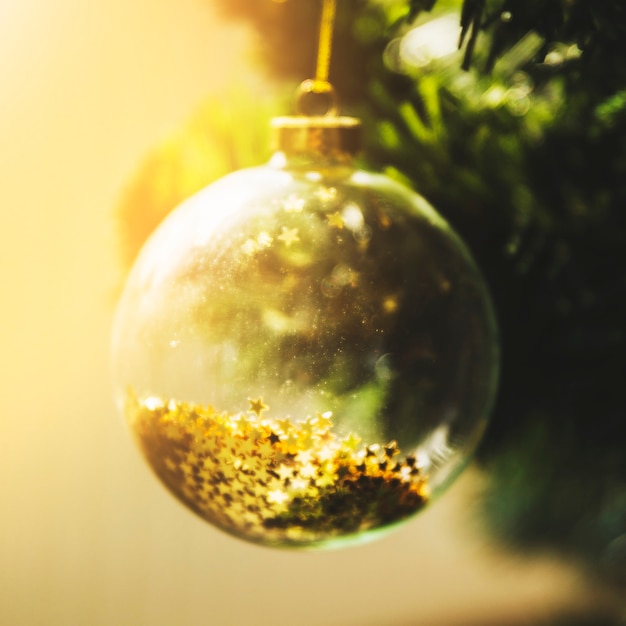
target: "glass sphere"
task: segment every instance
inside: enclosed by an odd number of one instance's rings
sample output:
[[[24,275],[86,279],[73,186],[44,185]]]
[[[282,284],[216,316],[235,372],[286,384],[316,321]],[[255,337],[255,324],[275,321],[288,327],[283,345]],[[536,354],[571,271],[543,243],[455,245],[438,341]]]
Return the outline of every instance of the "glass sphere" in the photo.
[[[411,516],[443,490],[465,465],[485,427],[497,379],[497,344],[494,317],[486,287],[464,244],[423,197],[385,176],[356,169],[348,155],[276,153],[268,165],[236,172],[211,185],[176,209],[149,239],[130,274],[114,321],[113,356],[117,399],[151,468],[175,496],[206,520],[239,538],[274,546],[326,547],[368,538]]]

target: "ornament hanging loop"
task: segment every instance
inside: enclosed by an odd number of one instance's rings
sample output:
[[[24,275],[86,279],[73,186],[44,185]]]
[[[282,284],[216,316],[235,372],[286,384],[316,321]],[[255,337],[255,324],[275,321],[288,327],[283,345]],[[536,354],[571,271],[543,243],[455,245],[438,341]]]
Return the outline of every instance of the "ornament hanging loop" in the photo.
[[[332,50],[332,44],[336,12],[336,0],[323,0],[323,4],[320,25],[315,79],[306,79],[299,87],[296,98],[296,108],[299,115],[315,117],[329,117],[338,115],[339,111],[338,101],[335,90],[328,80]]]
[[[296,96],[296,110],[299,115],[308,116],[322,116],[326,117],[335,116],[339,114],[339,108],[337,96],[335,89],[328,81],[316,79],[307,79],[300,84]]]
[[[328,80],[332,46],[332,42],[336,11],[336,0],[323,0],[319,37],[317,63],[315,77],[303,81],[297,89],[295,101],[297,116],[275,118],[272,122],[274,148],[279,152],[293,156],[314,155],[325,159],[329,157],[337,163],[350,161],[360,148],[360,120],[350,117],[339,116],[339,103],[335,88]]]

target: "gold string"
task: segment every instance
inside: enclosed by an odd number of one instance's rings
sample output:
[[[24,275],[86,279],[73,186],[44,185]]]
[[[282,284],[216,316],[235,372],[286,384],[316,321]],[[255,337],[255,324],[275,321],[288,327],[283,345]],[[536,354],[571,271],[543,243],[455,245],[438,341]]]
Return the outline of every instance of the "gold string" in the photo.
[[[319,42],[316,73],[315,80],[318,83],[328,83],[330,63],[332,48],[332,42],[336,10],[336,0],[323,0],[323,4],[319,37]]]

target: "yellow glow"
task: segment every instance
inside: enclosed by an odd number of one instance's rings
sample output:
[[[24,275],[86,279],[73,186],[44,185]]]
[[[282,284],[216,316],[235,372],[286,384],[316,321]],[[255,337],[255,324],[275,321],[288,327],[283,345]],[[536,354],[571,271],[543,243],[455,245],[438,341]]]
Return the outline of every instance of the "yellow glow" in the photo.
[[[109,346],[110,314],[119,284],[117,246],[112,217],[121,192],[140,160],[163,138],[179,127],[212,90],[220,92],[227,77],[240,77],[243,32],[216,22],[207,0],[108,0],[104,2],[69,0],[0,0],[0,283],[3,287],[0,320],[0,395],[3,410],[0,419],[2,498],[0,521],[0,623],[12,626],[72,624],[131,626],[214,623],[274,626],[295,621],[305,605],[310,623],[385,623],[410,621],[415,615],[415,588],[420,589],[419,612],[425,623],[461,624],[474,615],[544,612],[582,596],[580,583],[568,568],[551,560],[520,564],[485,548],[462,521],[480,479],[474,476],[421,520],[417,532],[401,532],[390,541],[318,558],[251,549],[212,530],[171,503],[141,464],[111,400]],[[385,572],[394,571],[393,584],[372,576],[371,563],[384,563]],[[283,589],[280,612],[266,610],[277,589]],[[324,602],[311,602],[310,589],[314,587]],[[420,568],[408,555],[420,554]]]

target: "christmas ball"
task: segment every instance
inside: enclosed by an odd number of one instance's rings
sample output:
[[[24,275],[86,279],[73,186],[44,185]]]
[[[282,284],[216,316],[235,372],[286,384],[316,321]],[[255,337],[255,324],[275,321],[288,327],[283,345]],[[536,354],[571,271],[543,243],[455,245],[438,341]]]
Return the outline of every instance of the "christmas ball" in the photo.
[[[207,521],[240,538],[271,546],[330,547],[371,538],[409,518],[445,489],[465,465],[485,429],[496,386],[498,354],[495,321],[487,289],[466,247],[441,216],[418,194],[386,176],[358,169],[353,160],[358,144],[358,120],[329,116],[280,118],[274,122],[278,150],[267,165],[231,173],[182,204],[159,227],[142,250],[126,284],[113,325],[113,359],[117,399],[142,452],[157,476],[178,499]]]

